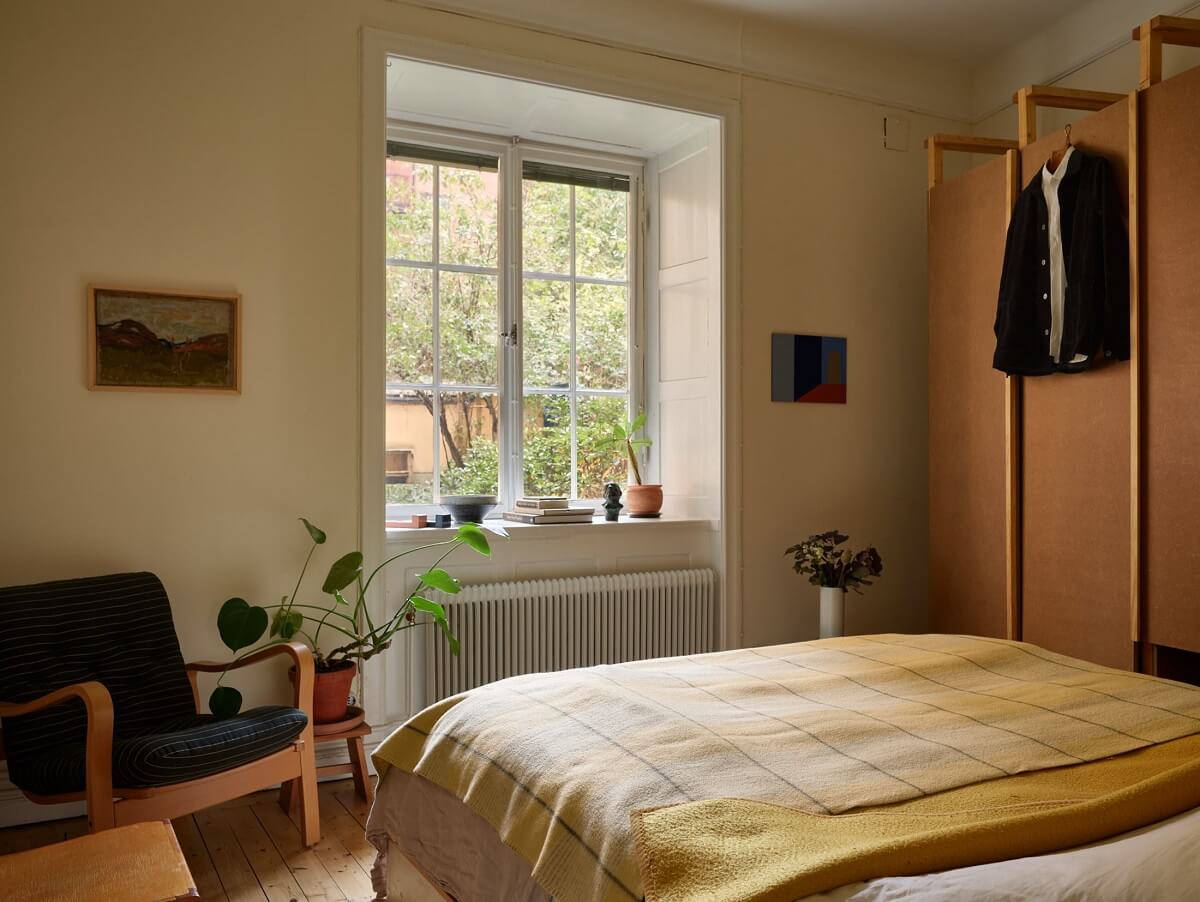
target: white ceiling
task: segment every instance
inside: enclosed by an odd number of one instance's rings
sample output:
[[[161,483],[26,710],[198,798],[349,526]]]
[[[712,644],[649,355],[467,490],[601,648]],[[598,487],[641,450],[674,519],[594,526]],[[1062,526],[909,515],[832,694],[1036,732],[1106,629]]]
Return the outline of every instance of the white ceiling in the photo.
[[[635,156],[652,156],[698,133],[708,120],[699,115],[535,83],[392,57],[388,64],[387,106],[390,119],[440,126],[504,137],[516,136],[528,141],[569,145]]]
[[[1093,0],[691,0],[702,5],[783,22],[859,42],[922,54],[941,60],[968,65],[1012,47],[1035,32],[1054,23],[1067,14],[1089,4]]]

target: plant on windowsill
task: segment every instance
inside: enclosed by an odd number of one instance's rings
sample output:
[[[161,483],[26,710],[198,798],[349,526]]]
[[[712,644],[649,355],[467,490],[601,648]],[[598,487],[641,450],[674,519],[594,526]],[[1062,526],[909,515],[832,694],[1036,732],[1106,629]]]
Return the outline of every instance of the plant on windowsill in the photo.
[[[636,436],[645,427],[646,415],[642,411],[629,424],[615,423],[610,435],[600,440],[597,450],[614,451],[627,460],[635,482],[627,486],[625,497],[630,516],[636,518],[653,518],[660,516],[663,500],[662,484],[643,484],[638,459],[639,451],[652,445],[651,439]]]
[[[810,536],[802,542],[788,548],[784,554],[793,556],[793,568],[796,573],[807,575],[810,583],[820,588],[820,638],[829,638],[843,635],[845,593],[848,588],[862,595],[862,586],[871,586],[874,578],[881,575],[883,567],[881,556],[872,545],[856,552],[840,548],[850,537],[835,531]]]
[[[451,539],[407,549],[385,560],[364,577],[363,554],[355,549],[333,562],[320,589],[330,600],[326,606],[298,602],[302,582],[315,549],[326,542],[327,534],[304,518],[300,518],[312,542],[291,595],[284,595],[278,605],[255,606],[240,598],[229,598],[217,614],[217,628],[224,643],[235,653],[259,643],[269,626],[269,639],[259,647],[300,639],[310,645],[315,659],[314,720],[318,724],[339,722],[346,717],[350,685],[363,662],[386,650],[397,633],[416,627],[434,625],[444,633],[453,654],[458,655],[459,644],[451,630],[442,606],[420,594],[426,587],[451,595],[462,590],[458,581],[440,566],[460,545],[488,557],[492,549],[482,528],[473,524],[461,524]],[[387,565],[400,558],[438,547],[447,549],[418,578],[402,602],[385,620],[375,623],[366,603],[372,581]],[[243,700],[240,691],[221,684],[224,672],[209,699],[210,710],[219,717],[231,717],[239,711]],[[322,633],[335,635],[339,644],[327,651],[322,645]],[[353,585],[356,598],[352,604],[342,593]],[[489,527],[495,534],[507,535],[500,527]],[[254,652],[257,648],[239,654],[235,661]]]

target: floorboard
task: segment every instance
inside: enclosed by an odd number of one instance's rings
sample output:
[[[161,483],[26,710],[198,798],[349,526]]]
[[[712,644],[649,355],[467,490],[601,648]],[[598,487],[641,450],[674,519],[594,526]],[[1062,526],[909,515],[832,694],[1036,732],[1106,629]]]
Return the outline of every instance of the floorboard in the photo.
[[[375,853],[363,832],[369,807],[357,796],[351,779],[321,783],[319,789],[322,842],[312,849],[304,848],[296,821],[277,806],[277,791],[262,792],[227,802],[172,822],[202,902],[366,902],[374,898],[369,875]],[[26,826],[0,829],[0,855],[66,840],[87,831],[86,819],[81,817]]]

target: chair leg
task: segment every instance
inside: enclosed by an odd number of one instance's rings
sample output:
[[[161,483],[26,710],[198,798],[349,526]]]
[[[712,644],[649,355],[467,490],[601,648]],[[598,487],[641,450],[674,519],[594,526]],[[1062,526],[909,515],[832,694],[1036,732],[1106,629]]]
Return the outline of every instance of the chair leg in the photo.
[[[314,743],[310,740],[301,743],[300,753],[301,763],[301,776],[297,782],[300,800],[300,823],[304,846],[313,846],[319,843],[321,834],[314,748]]]
[[[347,740],[349,755],[356,791],[363,800],[370,805],[373,800],[373,786],[370,774],[368,770],[363,741],[361,735]]]
[[[87,802],[87,813],[89,832],[96,833],[105,830],[112,829],[116,826],[115,819],[115,803],[111,798],[107,800],[89,798]]]
[[[295,795],[296,779],[282,781],[279,794],[278,802],[283,811],[290,815]]]

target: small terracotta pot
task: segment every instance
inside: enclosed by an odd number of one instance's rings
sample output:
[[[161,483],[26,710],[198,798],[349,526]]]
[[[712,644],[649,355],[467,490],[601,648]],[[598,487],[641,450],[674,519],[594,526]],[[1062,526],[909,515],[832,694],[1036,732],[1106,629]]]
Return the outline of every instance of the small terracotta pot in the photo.
[[[660,513],[663,502],[663,492],[661,484],[631,484],[626,489],[624,496],[630,517],[654,517]]]
[[[348,660],[344,665],[333,670],[316,670],[315,675],[313,698],[313,719],[316,724],[336,723],[345,719],[348,711],[350,689],[357,672],[357,664]],[[290,668],[289,675],[294,682],[296,669]]]

